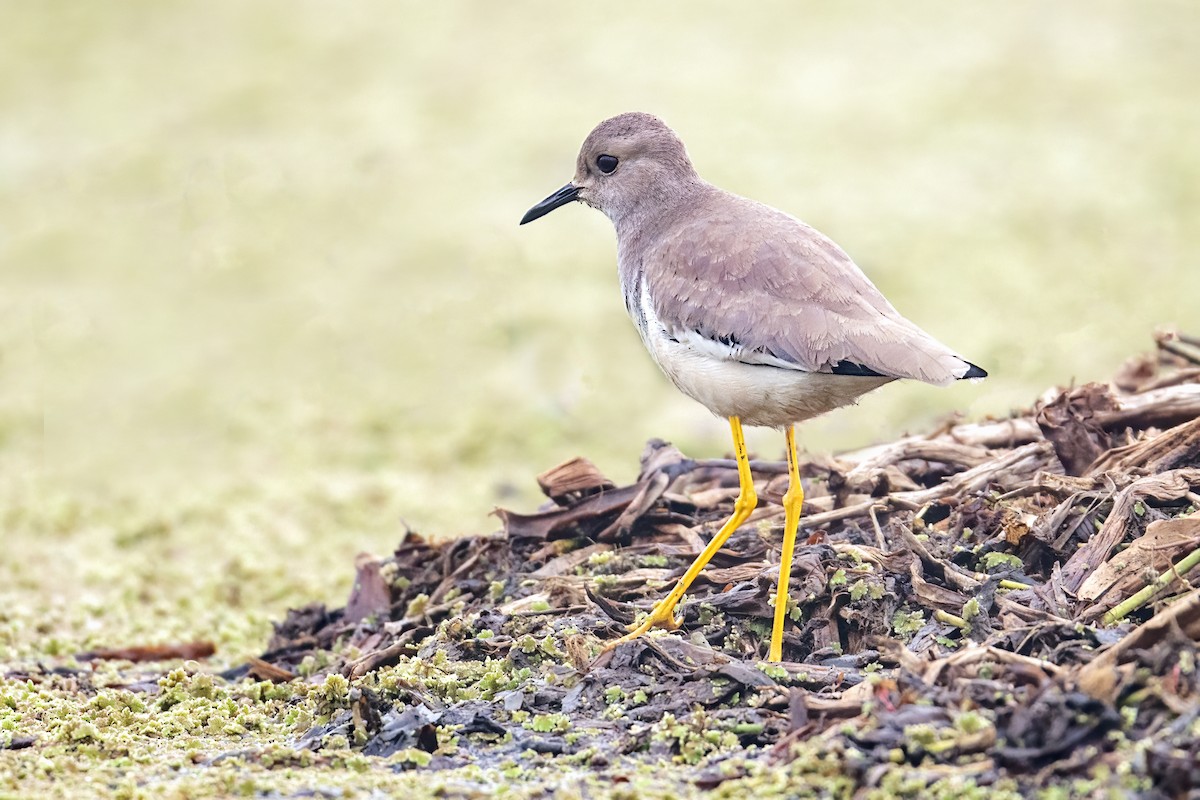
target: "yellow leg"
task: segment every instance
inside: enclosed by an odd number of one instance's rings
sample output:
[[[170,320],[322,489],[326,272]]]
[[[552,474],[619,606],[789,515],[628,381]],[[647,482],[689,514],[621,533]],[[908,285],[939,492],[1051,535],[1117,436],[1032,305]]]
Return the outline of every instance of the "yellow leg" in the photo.
[[[675,629],[680,626],[674,615],[674,609],[690,585],[733,533],[745,522],[757,505],[757,497],[754,487],[741,425],[739,418],[731,417],[730,422],[739,477],[740,491],[734,506],[734,513],[687,570],[667,596],[655,606],[649,615],[640,625],[630,626],[630,633],[606,646],[606,651],[640,636],[654,627]]]
[[[786,431],[787,458],[789,470],[789,487],[783,498],[785,513],[785,524],[779,577],[777,587],[771,642],[769,649],[768,660],[774,662],[781,660],[783,630],[788,601],[788,587],[795,543],[804,495],[798,470],[793,427],[789,426]]]

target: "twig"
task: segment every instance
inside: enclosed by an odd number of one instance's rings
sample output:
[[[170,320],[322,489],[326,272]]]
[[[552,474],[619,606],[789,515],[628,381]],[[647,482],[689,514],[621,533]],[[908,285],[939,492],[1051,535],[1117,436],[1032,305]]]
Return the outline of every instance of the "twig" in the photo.
[[[969,628],[969,623],[963,618],[940,609],[934,611],[934,618],[941,622],[948,624],[960,629],[965,630]]]
[[[1157,344],[1160,348],[1180,357],[1185,359],[1191,363],[1200,364],[1200,355],[1190,347],[1182,346],[1175,341],[1163,340]],[[1194,347],[1197,346],[1195,340],[1190,341],[1182,336],[1178,339]]]
[[[887,547],[884,535],[876,515],[877,506],[873,505],[869,508],[869,513],[875,532],[877,545],[880,550],[886,552]]]
[[[1103,622],[1108,625],[1114,624],[1146,604],[1159,592],[1177,579],[1186,574],[1200,564],[1200,547],[1176,564],[1166,570],[1148,585],[1116,606],[1104,615]]]
[[[1031,585],[1009,579],[1002,579],[997,584],[998,588],[1002,588],[1012,590],[1023,590],[1032,588]],[[986,582],[991,577],[988,573],[976,572],[973,575],[974,579],[981,583]]]

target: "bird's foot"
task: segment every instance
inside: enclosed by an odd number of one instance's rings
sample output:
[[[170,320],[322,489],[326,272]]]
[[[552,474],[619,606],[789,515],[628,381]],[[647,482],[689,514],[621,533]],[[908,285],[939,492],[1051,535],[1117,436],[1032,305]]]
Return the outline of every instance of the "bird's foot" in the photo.
[[[661,602],[639,623],[634,623],[626,627],[630,632],[620,638],[608,643],[601,652],[607,652],[623,644],[634,640],[655,628],[662,628],[668,630],[677,630],[681,625],[681,621],[674,616],[674,604],[668,606],[666,602]]]
[[[630,624],[627,628],[630,632],[626,637],[631,639],[641,635],[656,627],[672,630],[678,630],[683,622],[674,615],[675,602],[668,605],[665,600],[656,605],[642,622]]]

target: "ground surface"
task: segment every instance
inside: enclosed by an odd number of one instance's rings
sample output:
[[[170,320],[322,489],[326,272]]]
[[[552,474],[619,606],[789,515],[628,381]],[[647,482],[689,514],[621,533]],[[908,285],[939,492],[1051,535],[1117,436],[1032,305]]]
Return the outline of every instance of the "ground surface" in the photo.
[[[357,551],[391,552],[406,522],[434,539],[491,529],[491,505],[533,508],[536,471],[583,452],[619,483],[633,480],[644,440],[665,435],[691,456],[720,456],[726,429],[673,393],[642,354],[616,293],[608,222],[580,207],[518,231],[520,213],[567,177],[578,142],[600,116],[636,108],[659,112],[682,132],[701,171],[714,181],[795,212],[840,240],[904,312],[993,372],[984,387],[893,387],[800,433],[816,453],[891,439],[952,409],[1003,415],[1052,383],[1108,377],[1153,325],[1194,315],[1200,179],[1194,87],[1200,30],[1188,4],[1011,4],[987,12],[916,3],[894,13],[850,3],[814,16],[781,3],[756,16],[713,3],[676,17],[672,9],[542,9],[538,23],[485,7],[431,6],[418,19],[380,2],[337,13],[298,3],[130,3],[106,6],[48,2],[6,8],[0,38],[0,531],[0,658],[6,671],[72,663],[73,655],[101,647],[206,640],[216,643],[215,669],[260,651],[289,606],[346,598]],[[39,748],[0,753],[6,785],[49,771],[71,797],[82,793],[89,750],[59,725],[84,713],[77,693],[44,686],[50,706],[21,723],[69,747],[44,764]],[[214,754],[243,734],[188,728],[192,748]],[[777,437],[756,434],[751,447],[767,458],[779,453]],[[183,741],[140,737],[129,758],[156,760],[147,744]]]
[[[432,543],[409,532],[389,557],[359,557],[353,591],[344,607],[312,602],[278,622],[266,652],[220,674],[196,660],[212,656],[212,642],[99,650],[7,670],[0,700],[0,738],[15,796],[93,789],[122,796],[230,794],[285,796],[414,793],[435,796],[796,797],[1179,797],[1200,783],[1199,591],[1190,583],[1200,568],[1200,340],[1161,339],[1161,355],[1132,361],[1113,382],[1049,392],[1027,412],[1004,420],[963,424],[832,458],[800,460],[807,487],[802,537],[791,568],[782,663],[763,662],[774,604],[785,464],[754,462],[760,506],[707,567],[679,607],[680,633],[656,632],[615,648],[606,647],[663,593],[732,511],[738,476],[730,460],[694,460],[659,439],[647,444],[636,483],[617,487],[585,459],[573,459],[537,477],[549,501],[534,513],[501,512],[502,532]]]

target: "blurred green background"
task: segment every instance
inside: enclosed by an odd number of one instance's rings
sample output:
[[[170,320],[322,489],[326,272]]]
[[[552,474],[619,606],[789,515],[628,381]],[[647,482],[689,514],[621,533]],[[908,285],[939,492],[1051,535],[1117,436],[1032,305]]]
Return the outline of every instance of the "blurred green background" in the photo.
[[[1200,18],[1190,2],[1010,2],[1002,4],[584,3],[54,2],[5,3],[0,31],[0,502],[6,556],[0,578],[0,655],[17,658],[139,638],[206,637],[251,653],[287,604],[345,597],[355,551],[388,552],[406,524],[435,536],[493,530],[492,505],[533,506],[535,472],[580,453],[618,480],[633,478],[644,439],[664,436],[698,457],[727,452],[727,426],[672,390],[644,353],[619,299],[612,228],[600,213],[574,206],[523,229],[516,224],[524,210],[570,178],[579,142],[599,119],[627,110],[653,111],[678,130],[708,180],[792,212],[839,240],[904,314],[993,374],[984,385],[889,387],[800,431],[801,444],[818,451],[853,447],[928,426],[946,413],[1003,414],[1055,383],[1106,378],[1165,321],[1196,329],[1200,233]],[[750,447],[766,458],[782,453],[778,434],[755,432]]]

